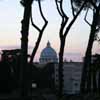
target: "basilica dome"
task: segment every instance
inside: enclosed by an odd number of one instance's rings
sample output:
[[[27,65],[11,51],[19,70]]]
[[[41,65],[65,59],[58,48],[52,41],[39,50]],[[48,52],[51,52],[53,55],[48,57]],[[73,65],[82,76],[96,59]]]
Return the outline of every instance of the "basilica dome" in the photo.
[[[40,60],[39,58],[40,62],[41,63],[45,63],[54,62],[58,62],[57,54],[55,50],[51,47],[49,40],[46,47],[46,48],[43,49],[40,55]]]

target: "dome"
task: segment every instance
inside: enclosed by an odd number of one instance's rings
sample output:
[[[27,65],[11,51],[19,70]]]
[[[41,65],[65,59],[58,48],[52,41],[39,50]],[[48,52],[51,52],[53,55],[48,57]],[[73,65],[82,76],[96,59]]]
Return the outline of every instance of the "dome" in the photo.
[[[46,47],[46,48],[43,49],[41,53],[40,57],[39,61],[40,59],[40,63],[44,63],[53,62],[58,62],[57,54],[55,50],[51,47],[49,40]]]

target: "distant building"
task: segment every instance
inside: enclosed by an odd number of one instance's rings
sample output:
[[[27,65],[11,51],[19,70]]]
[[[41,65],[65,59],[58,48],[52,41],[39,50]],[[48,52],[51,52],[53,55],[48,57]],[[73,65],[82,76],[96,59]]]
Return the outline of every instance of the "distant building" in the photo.
[[[84,63],[76,62],[66,62],[68,63],[64,63],[63,68],[63,94],[78,94],[80,92],[80,88],[81,74],[82,70],[81,72],[83,64]],[[57,90],[59,85],[58,70],[58,64],[55,64],[55,86]]]
[[[55,68],[54,64],[55,65],[54,63],[49,63],[47,64],[34,64],[32,67],[32,79],[33,83],[35,83],[37,87],[37,88],[46,89],[52,89],[54,92],[55,88],[55,75],[54,77],[55,73],[54,75],[55,71],[54,68]]]
[[[1,59],[4,60],[9,60],[7,61],[13,60],[20,56],[21,54],[21,49],[14,49],[10,50],[2,50]]]
[[[47,63],[54,62],[58,62],[57,54],[55,50],[51,47],[49,40],[46,47],[46,48],[43,49],[40,55],[40,60],[39,58],[40,63]]]
[[[58,91],[59,87],[59,80],[58,67],[58,63],[49,63],[47,64],[35,64],[36,68],[39,69],[38,72],[34,72],[36,70],[33,70],[33,75],[34,74],[36,74],[32,76],[35,77],[33,76],[37,77],[32,79],[35,81],[36,81],[38,89],[39,88],[48,88]],[[77,62],[66,62],[65,64],[64,62],[63,71],[63,94],[79,94],[80,90],[81,75],[83,63]]]

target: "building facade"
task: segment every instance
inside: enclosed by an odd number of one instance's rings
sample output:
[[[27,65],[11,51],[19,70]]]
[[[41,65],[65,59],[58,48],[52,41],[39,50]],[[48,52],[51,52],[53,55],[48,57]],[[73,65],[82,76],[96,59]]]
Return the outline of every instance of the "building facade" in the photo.
[[[81,75],[83,63],[77,62],[66,62],[68,63],[64,63],[63,66],[63,94],[78,94],[80,91],[80,89]],[[55,64],[55,86],[58,91],[59,82],[59,78],[57,77],[59,77],[58,70],[58,64]]]

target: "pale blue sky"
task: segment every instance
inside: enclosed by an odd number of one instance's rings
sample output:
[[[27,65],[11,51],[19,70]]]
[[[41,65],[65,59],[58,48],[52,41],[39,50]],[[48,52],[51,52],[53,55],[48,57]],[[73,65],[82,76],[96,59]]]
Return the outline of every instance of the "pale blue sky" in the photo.
[[[21,23],[20,23],[23,17],[23,7],[19,4],[20,0],[0,0],[0,45],[1,49],[3,48],[7,48],[20,47],[20,43],[21,33],[20,35],[21,27]],[[57,51],[58,54],[59,50],[59,30],[61,19],[56,9],[55,3],[54,0],[44,0],[42,3],[43,11],[48,21],[48,25],[44,32],[42,40],[38,50],[38,52],[35,59],[39,59],[38,58],[40,54],[42,48],[43,49],[45,47],[48,40],[51,42],[51,46]],[[84,11],[78,18],[77,20],[71,29],[66,40],[65,54],[70,52],[73,53],[78,53],[82,56],[83,56],[86,48],[89,35],[89,33],[90,27],[83,21]],[[39,14],[37,2],[34,2],[33,6],[32,4],[33,10],[33,19],[35,22],[35,23],[41,27],[43,24],[42,25],[43,20],[38,16],[40,16]],[[31,26],[30,25],[29,40],[29,47],[30,47],[34,46],[36,39],[38,35],[38,32]],[[72,18],[71,9],[69,0],[65,0],[64,5],[65,10],[68,16]],[[100,49],[96,47],[99,45],[97,43],[94,47],[94,51],[98,52],[97,51]],[[92,17],[90,13],[89,18],[91,18]]]

